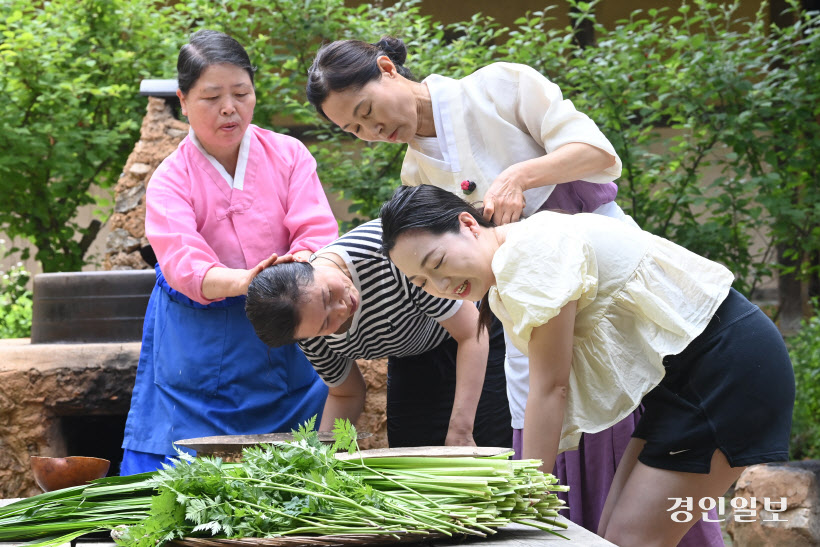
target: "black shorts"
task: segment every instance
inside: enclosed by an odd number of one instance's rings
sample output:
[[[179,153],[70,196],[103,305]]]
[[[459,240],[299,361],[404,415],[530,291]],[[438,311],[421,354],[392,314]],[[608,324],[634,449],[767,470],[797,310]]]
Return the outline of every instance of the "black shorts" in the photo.
[[[712,454],[717,448],[724,453],[731,466],[738,467],[761,463],[788,460],[789,441],[795,393],[795,381],[789,355],[780,333],[770,319],[756,306],[732,289],[704,331],[680,354],[664,358],[666,374],[661,383],[643,398],[645,411],[632,436],[648,441],[637,459],[650,467],[686,472],[709,473]]]
[[[455,392],[457,342],[449,337],[437,347],[420,355],[388,358],[387,399],[387,422],[388,442],[390,447],[423,446],[440,446],[444,444],[448,430]],[[490,348],[484,384],[474,423],[473,438],[478,446],[512,447],[512,431],[504,370],[505,346],[502,326],[494,316],[490,329]]]

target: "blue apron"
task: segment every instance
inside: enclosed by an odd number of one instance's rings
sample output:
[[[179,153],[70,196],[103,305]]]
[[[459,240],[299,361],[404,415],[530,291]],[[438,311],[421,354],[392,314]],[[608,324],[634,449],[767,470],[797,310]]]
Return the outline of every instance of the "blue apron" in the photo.
[[[233,297],[206,305],[199,304],[169,286],[157,265],[157,281],[151,295],[146,313],[138,369],[125,429],[123,449],[160,455],[176,455],[172,443],[176,440],[202,436],[288,432],[315,415],[320,419],[328,390],[300,349],[294,344],[272,350],[259,340],[244,312],[245,297]]]

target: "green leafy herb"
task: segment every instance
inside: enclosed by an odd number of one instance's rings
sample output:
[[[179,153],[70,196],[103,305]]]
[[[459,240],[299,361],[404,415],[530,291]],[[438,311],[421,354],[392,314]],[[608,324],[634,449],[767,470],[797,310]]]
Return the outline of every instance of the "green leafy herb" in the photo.
[[[563,504],[553,492],[563,490],[554,477],[537,470],[540,460],[509,461],[510,453],[490,458],[466,457],[458,458],[402,457],[339,459],[335,452],[358,450],[355,427],[343,419],[334,423],[334,444],[323,444],[314,430],[315,418],[300,426],[291,442],[245,448],[241,463],[227,463],[218,458],[193,457],[181,451],[175,465],[145,476],[105,478],[88,487],[80,487],[37,496],[0,509],[0,541],[40,538],[42,547],[52,547],[85,533],[110,529],[117,543],[125,547],[153,547],[185,537],[258,538],[311,535],[376,534],[402,536],[411,533],[489,535],[514,521],[552,532],[567,525],[555,520]]]

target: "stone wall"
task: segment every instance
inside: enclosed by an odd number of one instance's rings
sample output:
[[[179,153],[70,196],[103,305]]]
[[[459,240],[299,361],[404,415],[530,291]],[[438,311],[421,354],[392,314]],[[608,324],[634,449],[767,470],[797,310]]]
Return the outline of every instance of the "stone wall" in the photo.
[[[123,169],[123,173],[115,188],[115,201],[114,212],[109,220],[111,231],[106,243],[104,266],[105,270],[118,269],[143,269],[148,267],[139,252],[139,248],[148,244],[144,229],[145,207],[145,192],[149,179],[159,164],[175,150],[188,131],[188,124],[174,118],[171,108],[163,99],[149,97],[146,115],[141,126],[140,139],[136,144]]]

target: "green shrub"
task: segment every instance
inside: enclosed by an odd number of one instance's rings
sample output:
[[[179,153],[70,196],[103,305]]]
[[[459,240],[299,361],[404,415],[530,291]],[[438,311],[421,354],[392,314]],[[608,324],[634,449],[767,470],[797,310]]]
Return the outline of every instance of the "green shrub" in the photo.
[[[17,263],[6,271],[0,270],[0,339],[11,338],[30,338],[32,313],[32,292],[26,288],[30,275],[24,268],[22,263]],[[0,240],[0,251],[4,246],[4,241]]]
[[[106,216],[81,227],[74,220],[79,207],[95,202],[88,189],[94,184],[105,189],[116,182],[139,134],[140,121],[145,111],[145,99],[138,95],[139,81],[156,72],[156,67],[175,57],[177,45],[165,37],[156,3],[139,0],[52,0],[48,2],[30,2],[26,0],[4,0],[0,5],[0,121],[0,150],[0,229],[10,236],[30,240],[36,248],[36,257],[46,272],[79,270],[85,263],[84,256]]]
[[[794,368],[797,392],[793,418],[791,452],[792,459],[820,459],[820,314],[820,303],[815,301],[815,316],[804,323],[800,332],[788,340],[790,354]]]

